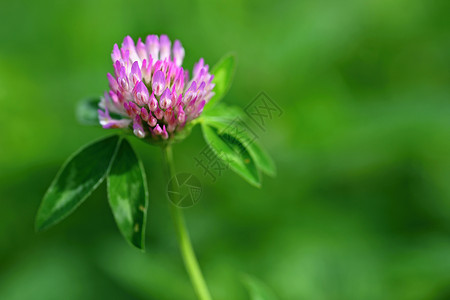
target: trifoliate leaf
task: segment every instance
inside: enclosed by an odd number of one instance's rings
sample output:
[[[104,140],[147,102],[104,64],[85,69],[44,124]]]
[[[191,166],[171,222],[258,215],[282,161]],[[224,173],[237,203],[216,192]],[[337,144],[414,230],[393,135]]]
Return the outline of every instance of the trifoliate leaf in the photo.
[[[147,182],[144,169],[142,163],[137,156],[127,140],[122,141],[107,178],[108,199],[117,225],[122,234],[128,242],[140,249],[144,249],[145,230],[148,200]]]
[[[116,152],[119,141],[119,136],[115,135],[92,143],[82,148],[70,157],[61,168],[56,177],[47,191],[43,199],[36,218],[36,230],[41,231],[57,223],[66,217],[71,213],[95,190],[105,177],[109,169],[112,160]]]

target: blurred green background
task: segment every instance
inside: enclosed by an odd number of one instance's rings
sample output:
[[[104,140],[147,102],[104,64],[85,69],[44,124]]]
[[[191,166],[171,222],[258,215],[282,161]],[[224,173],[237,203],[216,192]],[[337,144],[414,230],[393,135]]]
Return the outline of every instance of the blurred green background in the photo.
[[[76,121],[74,109],[78,99],[102,94],[107,87],[106,72],[112,72],[111,47],[129,33],[134,39],[155,33],[181,40],[186,50],[185,66],[190,69],[201,56],[212,66],[225,52],[236,51],[238,66],[233,85],[224,102],[244,107],[261,91],[265,91],[284,111],[283,115],[268,121],[266,132],[258,131],[261,141],[273,156],[278,166],[278,177],[265,177],[262,189],[253,188],[230,171],[213,183],[197,168],[193,159],[205,146],[198,127],[188,139],[174,148],[177,170],[195,173],[202,181],[204,190],[200,204],[186,210],[186,216],[198,257],[215,299],[249,299],[241,280],[243,274],[250,274],[265,283],[281,299],[450,299],[450,42],[449,1],[387,0],[305,1],[145,1],[2,1],[0,15],[0,299],[194,299],[194,294],[182,264],[168,210],[159,149],[131,140],[146,167],[150,189],[150,202],[147,233],[147,250],[144,254],[128,246],[117,230],[108,206],[104,184],[69,218],[45,233],[34,234],[34,217],[41,199],[63,161],[83,144],[111,133],[98,128],[80,126]]]

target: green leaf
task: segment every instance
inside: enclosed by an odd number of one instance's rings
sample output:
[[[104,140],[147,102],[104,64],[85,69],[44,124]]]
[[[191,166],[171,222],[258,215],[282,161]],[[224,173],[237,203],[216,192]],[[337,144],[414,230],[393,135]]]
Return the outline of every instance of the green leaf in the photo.
[[[263,172],[268,175],[273,177],[276,176],[276,166],[274,162],[270,156],[260,144],[259,142],[255,141],[254,141],[248,145],[247,149],[251,156],[255,161],[258,168]]]
[[[226,134],[221,134],[216,128],[212,127],[205,123],[202,124],[202,129],[205,140],[217,156],[230,166],[231,169],[251,184],[257,187],[261,187],[261,182],[260,175],[254,160],[250,155],[241,142]]]
[[[109,173],[107,179],[108,199],[116,222],[122,234],[128,242],[140,249],[144,248],[145,229],[148,200],[147,182],[143,166],[131,146],[127,140],[123,140],[120,146]]]
[[[116,135],[92,143],[82,148],[68,159],[59,171],[44,197],[37,214],[36,223],[36,230],[39,231],[46,229],[60,221],[74,211],[98,186],[103,180],[107,173],[118,146],[119,137]]]
[[[270,176],[276,176],[276,168],[275,164],[272,159],[256,139],[252,138],[248,133],[248,130],[239,125],[239,122],[233,122],[240,119],[226,115],[222,115],[225,117],[209,117],[204,119],[205,124],[206,124],[217,129],[219,132],[228,134],[232,136],[240,142],[246,149],[252,158],[255,162],[257,167],[266,174]],[[234,109],[234,115],[239,116],[238,110]],[[239,134],[235,133],[239,132]]]
[[[246,287],[249,293],[250,297],[251,300],[274,300],[278,299],[273,292],[266,284],[252,276],[248,275],[244,275],[242,279],[242,281]]]
[[[98,111],[99,107],[100,98],[96,97],[98,98],[90,98],[79,101],[77,105],[76,111],[76,115],[77,119],[81,124],[86,125],[99,125]]]
[[[205,111],[210,109],[223,98],[229,89],[234,75],[236,63],[235,54],[228,54],[221,59],[212,69],[210,73],[214,75],[213,81],[212,81],[215,85],[214,89],[215,95],[213,96],[205,107]]]

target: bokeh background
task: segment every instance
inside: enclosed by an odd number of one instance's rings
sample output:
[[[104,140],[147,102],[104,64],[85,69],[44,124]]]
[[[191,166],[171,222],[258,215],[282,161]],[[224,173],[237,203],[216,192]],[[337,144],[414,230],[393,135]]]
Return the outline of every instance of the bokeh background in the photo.
[[[185,142],[174,147],[177,170],[195,173],[201,180],[204,190],[199,204],[186,210],[187,221],[200,262],[215,299],[249,299],[241,278],[247,273],[265,284],[281,299],[390,299],[403,300],[426,299],[450,299],[450,44],[449,1],[388,0],[252,1],[120,1],[116,0],[46,1],[1,1],[0,23],[0,299],[194,299],[194,294],[182,264],[168,210],[159,149],[131,140],[147,169],[150,195],[146,254],[131,248],[119,234],[109,209],[103,185],[70,217],[47,232],[35,234],[33,227],[35,214],[42,197],[64,160],[83,144],[111,133],[98,128],[79,125],[74,114],[77,100],[102,94],[107,87],[106,72],[112,72],[111,47],[129,33],[135,39],[154,33],[181,40],[186,50],[185,66],[189,68],[202,56],[212,66],[225,52],[236,51],[238,66],[233,85],[224,102],[244,107],[262,90],[285,111],[283,115],[269,120],[265,132],[259,131],[260,139],[275,159],[278,169],[277,178],[264,177],[263,189],[253,188],[230,171],[213,182],[196,167],[193,158],[205,147],[198,127]]]

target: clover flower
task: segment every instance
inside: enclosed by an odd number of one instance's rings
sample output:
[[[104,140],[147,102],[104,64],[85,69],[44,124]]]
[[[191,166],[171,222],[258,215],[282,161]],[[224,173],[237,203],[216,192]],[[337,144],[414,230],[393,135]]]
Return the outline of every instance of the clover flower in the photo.
[[[186,197],[185,184],[181,184],[175,167],[172,150],[172,143],[185,137],[192,127],[199,123],[208,148],[204,148],[201,153],[216,162],[204,164],[196,158],[197,165],[204,168],[205,173],[214,176],[209,167],[216,164],[220,170],[231,169],[254,186],[261,187],[261,172],[274,176],[277,171],[272,160],[247,130],[243,120],[244,112],[237,108],[218,103],[229,89],[235,69],[235,58],[233,54],[226,55],[215,64],[211,71],[201,58],[195,65],[190,80],[189,72],[181,67],[185,53],[180,42],[176,40],[173,45],[166,35],[148,35],[144,43],[140,38],[136,45],[130,36],[125,37],[120,49],[116,43],[111,54],[114,68],[114,74],[107,74],[110,90],[105,92],[99,103],[98,97],[81,100],[77,110],[78,119],[84,124],[98,125],[98,120],[104,128],[121,128],[152,144],[157,144],[161,147],[166,173],[166,192],[171,203],[169,207],[173,218],[182,257],[198,299],[210,300],[211,296],[193,250],[180,205],[182,198]],[[36,231],[45,230],[64,219],[80,206],[101,183],[106,179],[107,197],[117,226],[124,238],[132,245],[143,250],[145,246],[145,234],[149,196],[145,168],[127,138],[115,134],[87,145],[72,155],[64,164],[45,194],[36,217]],[[203,117],[193,121],[199,117],[208,101],[211,109],[206,110]],[[201,188],[193,187],[189,189],[189,197],[194,189],[197,193]],[[216,84],[216,94],[212,91]]]
[[[107,74],[110,90],[104,93],[99,106],[99,121],[103,128],[131,128],[136,136],[140,138],[148,137],[154,140],[167,140],[185,127],[187,123],[200,116],[205,105],[214,94],[213,76],[209,72],[209,66],[204,64],[203,57],[193,66],[192,79],[189,79],[189,72],[182,67],[185,52],[180,42],[175,40],[172,48],[170,39],[165,35],[148,35],[144,43],[139,37],[136,45],[130,36],[125,37],[120,49],[116,43],[111,54],[114,68],[114,76],[109,73]]]

